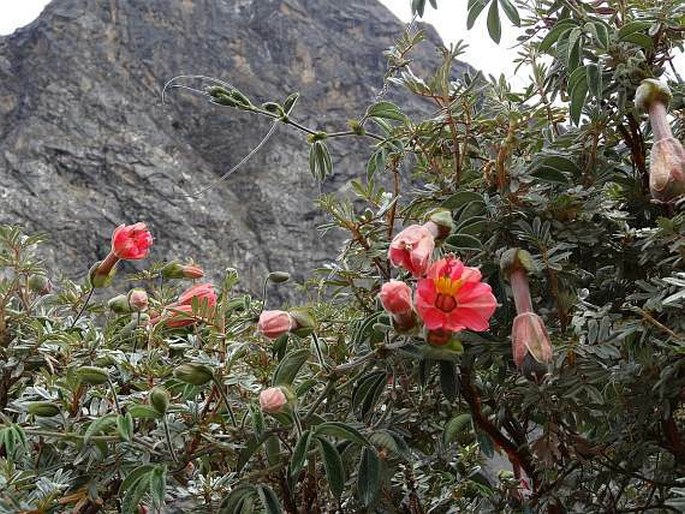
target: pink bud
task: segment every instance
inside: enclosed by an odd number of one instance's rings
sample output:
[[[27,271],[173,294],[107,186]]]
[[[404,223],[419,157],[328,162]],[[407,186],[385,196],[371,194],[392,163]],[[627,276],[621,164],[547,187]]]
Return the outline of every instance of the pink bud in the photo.
[[[517,366],[524,371],[527,377],[540,379],[546,372],[547,364],[552,361],[553,353],[552,348],[546,328],[540,316],[532,312],[524,312],[515,317],[512,330],[512,345],[514,361]]]
[[[412,310],[412,292],[410,287],[403,281],[392,280],[383,284],[380,291],[379,298],[384,309],[391,314],[402,314]]]
[[[266,337],[273,340],[291,331],[294,327],[293,318],[288,312],[277,310],[272,310],[270,311],[263,311],[260,315],[257,327],[258,331],[262,333]]]
[[[213,286],[211,283],[201,283],[193,286],[187,289],[180,295],[177,303],[181,305],[192,305],[193,300],[197,299],[201,305],[205,301],[208,307],[215,307],[217,300],[217,296]]]
[[[395,236],[390,245],[388,257],[392,265],[396,267],[401,267],[409,271],[415,276],[420,276],[424,275],[428,267],[435,245],[434,236],[429,229],[424,226],[412,225],[403,230]]]
[[[274,387],[263,390],[260,394],[259,398],[261,410],[267,413],[277,413],[282,412],[288,403],[288,399],[280,387]]]
[[[141,289],[132,289],[128,294],[128,303],[132,310],[140,312],[145,311],[148,307],[149,303],[149,299],[147,294],[145,290]]]

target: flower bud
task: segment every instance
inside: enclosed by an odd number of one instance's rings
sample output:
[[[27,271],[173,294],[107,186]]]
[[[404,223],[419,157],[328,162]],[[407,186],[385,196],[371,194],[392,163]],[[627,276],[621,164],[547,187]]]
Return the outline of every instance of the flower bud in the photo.
[[[108,287],[111,283],[116,272],[116,266],[118,259],[112,254],[110,254],[113,258],[109,256],[105,260],[96,262],[91,268],[89,272],[89,279],[90,283],[93,288],[101,288]]]
[[[660,103],[666,106],[669,104],[672,96],[670,89],[667,85],[656,79],[644,79],[636,90],[634,102],[637,108],[645,112],[649,111],[650,107],[656,102]]]
[[[429,265],[435,245],[434,235],[426,226],[410,225],[404,229],[394,237],[389,247],[388,258],[393,266],[403,268],[407,270],[417,277],[424,275]]]
[[[522,370],[527,378],[534,378],[539,381],[547,372],[547,365],[552,361],[553,353],[552,348],[546,328],[540,316],[532,312],[525,312],[516,316],[513,323],[512,332],[512,348],[514,361],[517,367]]]
[[[396,280],[392,280],[383,284],[380,291],[379,296],[380,301],[384,309],[391,314],[403,314],[411,311],[413,307],[411,296],[412,296],[411,288],[404,282]]]
[[[198,279],[204,277],[204,272],[202,268],[196,264],[192,263],[186,264],[182,264],[177,261],[171,261],[160,270],[161,276],[167,279],[180,279],[184,278],[193,279]]]
[[[116,313],[122,314],[131,312],[131,310],[127,295],[120,294],[108,300],[108,305],[109,309]]]
[[[282,283],[287,282],[290,278],[290,274],[286,272],[282,271],[276,271],[269,273],[268,278],[271,282],[276,283]]]
[[[34,274],[29,277],[28,281],[28,285],[29,289],[35,293],[40,295],[44,295],[49,294],[52,290],[52,284],[50,280],[45,275]]]
[[[268,338],[273,340],[289,332],[295,327],[295,323],[290,313],[278,310],[272,310],[268,311],[263,311],[260,315],[257,327],[258,331]]]
[[[283,412],[294,407],[296,403],[296,395],[289,387],[283,386],[279,386],[266,389],[261,392],[259,398],[261,410],[266,413],[275,414]]]
[[[197,363],[186,363],[188,364],[183,364],[176,368],[173,373],[176,378],[185,383],[198,386],[204,385],[213,379],[213,373],[211,369],[205,365]]]
[[[148,308],[149,304],[149,299],[147,294],[145,290],[136,288],[129,291],[127,298],[130,310],[138,312],[144,311]]]
[[[60,408],[53,403],[45,401],[37,401],[33,402],[29,402],[27,405],[27,411],[31,414],[41,417],[52,417],[58,415],[60,412]]]
[[[150,403],[156,411],[162,415],[166,414],[169,405],[170,399],[169,394],[165,388],[157,386],[152,389],[149,394]]]
[[[315,330],[316,324],[312,316],[307,312],[303,310],[291,310],[289,313],[293,321],[293,327],[290,331],[300,337],[305,337],[311,334]]]
[[[108,382],[109,378],[109,372],[105,369],[93,366],[83,366],[76,370],[76,374],[82,382],[91,385],[100,385]]]
[[[424,226],[430,230],[436,239],[443,239],[451,234],[454,229],[454,224],[451,211],[443,208],[439,208],[430,212],[427,217],[427,222]]]
[[[650,193],[654,199],[664,202],[671,201],[685,193],[685,151],[681,143],[673,137],[670,137],[653,142],[650,159],[649,178]]]

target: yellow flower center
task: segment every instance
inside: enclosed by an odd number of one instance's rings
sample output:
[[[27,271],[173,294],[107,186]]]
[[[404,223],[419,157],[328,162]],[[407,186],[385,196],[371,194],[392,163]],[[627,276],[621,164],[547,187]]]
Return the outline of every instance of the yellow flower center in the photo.
[[[445,312],[450,312],[457,307],[456,295],[462,285],[462,281],[458,279],[453,281],[449,276],[442,276],[434,279],[434,283],[437,293],[438,293],[435,302],[435,307]]]

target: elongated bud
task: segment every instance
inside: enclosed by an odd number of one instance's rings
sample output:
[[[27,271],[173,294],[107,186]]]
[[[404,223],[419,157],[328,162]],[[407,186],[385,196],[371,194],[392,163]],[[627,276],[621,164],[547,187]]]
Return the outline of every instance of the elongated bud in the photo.
[[[160,271],[161,276],[167,279],[181,279],[185,278],[190,279],[199,279],[204,277],[204,271],[200,266],[194,263],[182,264],[177,261],[171,261],[164,266]]]
[[[58,415],[60,412],[60,408],[53,403],[46,401],[37,401],[33,402],[29,402],[26,407],[28,412],[36,416],[43,417],[52,417]]]
[[[164,388],[159,386],[152,389],[149,394],[150,403],[156,411],[163,415],[167,412],[170,400],[169,392]]]
[[[28,281],[28,285],[29,289],[35,293],[40,295],[44,295],[49,294],[52,290],[52,284],[50,280],[46,276],[38,274],[34,274],[29,277]]]
[[[126,313],[130,313],[131,311],[127,295],[120,294],[108,300],[108,308],[114,312],[119,314]]]
[[[289,312],[277,310],[270,310],[261,312],[257,325],[258,331],[268,338],[273,340],[291,331],[295,326],[295,321]]]
[[[109,372],[105,369],[93,366],[82,366],[76,370],[76,374],[82,382],[91,385],[100,385],[108,382],[109,378]]]
[[[112,253],[110,253],[105,260],[95,263],[91,268],[89,272],[89,280],[93,288],[101,288],[108,287],[111,283],[116,272],[116,265],[120,259]]]
[[[211,369],[205,365],[197,363],[186,363],[188,364],[183,364],[176,368],[173,373],[176,378],[185,383],[198,386],[204,385],[213,379],[213,373]]]
[[[545,325],[540,316],[532,312],[526,312],[516,316],[513,323],[512,332],[512,347],[514,362],[528,379],[539,381],[544,377],[553,358],[553,351]]]
[[[282,283],[287,282],[290,278],[290,274],[286,272],[282,271],[274,271],[270,273],[269,274],[267,278],[272,282],[275,283]]]

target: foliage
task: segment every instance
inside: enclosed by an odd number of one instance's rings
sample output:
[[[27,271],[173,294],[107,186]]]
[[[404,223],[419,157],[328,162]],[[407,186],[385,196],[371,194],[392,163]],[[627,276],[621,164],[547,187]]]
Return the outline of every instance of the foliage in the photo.
[[[456,78],[451,70],[460,48],[443,49],[444,62],[431,78],[414,75],[408,55],[421,36],[407,34],[389,52],[388,83],[424,98],[435,110],[428,119],[413,119],[399,106],[381,98],[342,132],[326,133],[300,125],[293,119],[296,96],[258,106],[240,92],[218,85],[205,92],[214,103],[270,117],[309,134],[313,176],[324,180],[335,163],[326,141],[336,137],[364,137],[371,143],[366,171],[352,183],[353,197],[322,196],[319,203],[331,218],[321,231],[344,230],[349,236],[336,261],[313,273],[308,286],[317,288],[316,300],[303,307],[314,321],[313,331],[289,332],[270,343],[254,329],[269,290],[260,298],[237,292],[238,275],[229,269],[221,285],[216,310],[193,304],[199,322],[178,328],[140,322],[140,315],[107,313],[102,292],[84,309],[89,286],[64,282],[55,294],[30,286],[47,273],[32,253],[42,239],[5,226],[0,232],[0,343],[3,358],[0,373],[0,512],[137,512],[140,506],[184,505],[184,511],[233,513],[266,512],[613,512],[678,511],[682,508],[685,465],[685,318],[685,217],[682,202],[664,204],[650,201],[648,183],[650,131],[631,103],[642,78],[665,76],[675,48],[682,48],[685,7],[678,0],[606,2],[473,0],[468,3],[468,24],[484,13],[493,39],[499,39],[500,13],[521,28],[520,63],[531,67],[530,85],[516,91],[505,80],[471,72]],[[458,332],[459,345],[447,349],[427,345],[421,332],[398,333],[376,299],[382,283],[393,277],[415,280],[389,266],[386,251],[398,227],[422,221],[437,206],[451,211],[455,230],[437,246],[436,257],[452,252],[482,271],[500,304],[487,333]],[[502,254],[513,246],[527,249],[538,271],[530,277],[535,311],[542,316],[555,348],[550,374],[539,383],[525,379],[512,363],[511,328],[514,315],[510,288],[498,265]],[[150,295],[150,309],[161,312],[180,292],[179,281],[161,280],[159,264],[131,278]],[[292,387],[298,402],[282,412],[267,415],[258,408],[258,391],[274,385]],[[671,122],[677,139],[683,140],[683,82],[673,69]],[[125,293],[125,281],[116,279],[112,288]],[[414,10],[421,14],[426,2],[413,1]]]

